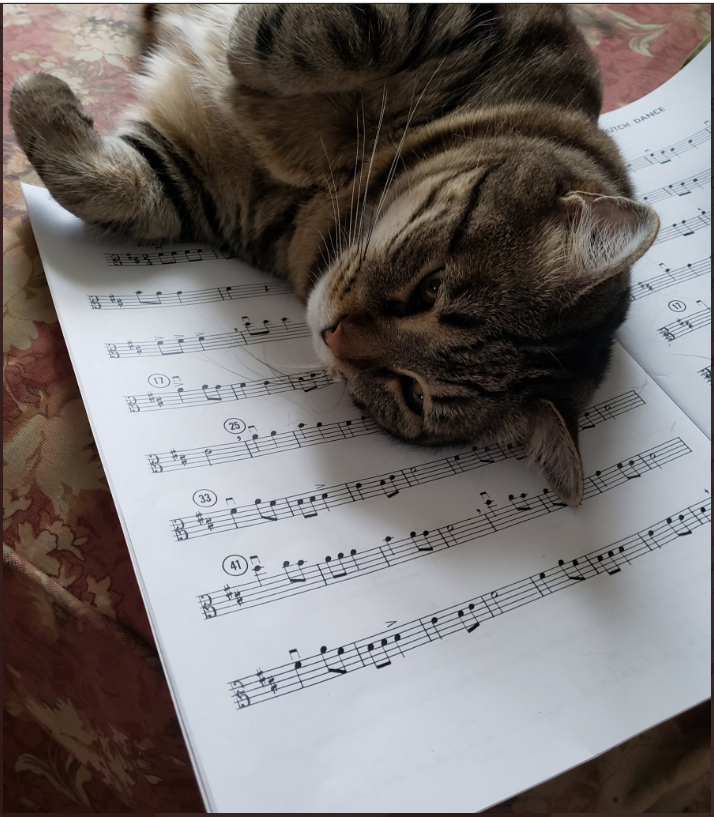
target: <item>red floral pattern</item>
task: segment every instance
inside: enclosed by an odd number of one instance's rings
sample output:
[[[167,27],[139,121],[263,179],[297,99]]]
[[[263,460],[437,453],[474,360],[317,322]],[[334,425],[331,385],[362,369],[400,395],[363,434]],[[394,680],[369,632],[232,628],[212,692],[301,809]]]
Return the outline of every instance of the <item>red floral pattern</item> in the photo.
[[[3,96],[4,339],[3,379],[5,596],[4,635],[5,708],[3,762],[6,812],[200,812],[202,804],[120,527],[48,291],[18,182],[40,183],[16,144],[7,120],[7,93]],[[494,812],[710,811],[708,707],[699,707],[587,763],[500,805]],[[129,4],[7,4],[3,7],[5,90],[21,73],[44,70],[65,79],[81,98],[101,130],[108,130],[132,96],[130,74],[137,66],[137,6]],[[575,17],[601,62],[605,86],[605,111],[635,100],[669,78],[710,30],[710,5],[584,4],[574,6]]]

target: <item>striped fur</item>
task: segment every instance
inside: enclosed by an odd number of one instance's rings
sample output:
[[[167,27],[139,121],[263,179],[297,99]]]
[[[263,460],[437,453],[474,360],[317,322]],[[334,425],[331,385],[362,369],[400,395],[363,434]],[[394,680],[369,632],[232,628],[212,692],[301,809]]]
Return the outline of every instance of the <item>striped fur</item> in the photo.
[[[356,402],[399,438],[427,444],[495,439],[524,441],[552,486],[569,504],[579,503],[583,486],[574,419],[606,372],[614,331],[627,314],[629,267],[653,241],[658,223],[651,209],[633,202],[624,165],[612,141],[596,127],[602,95],[595,61],[561,5],[426,4],[216,5],[150,4],[144,7],[145,57],[136,81],[138,100],[114,135],[101,137],[66,84],[44,73],[20,78],[12,91],[10,118],[21,145],[56,200],[83,219],[146,240],[201,240],[221,247],[290,281],[305,301],[318,352],[333,375],[344,378]],[[443,270],[433,304],[420,301],[426,275]]]

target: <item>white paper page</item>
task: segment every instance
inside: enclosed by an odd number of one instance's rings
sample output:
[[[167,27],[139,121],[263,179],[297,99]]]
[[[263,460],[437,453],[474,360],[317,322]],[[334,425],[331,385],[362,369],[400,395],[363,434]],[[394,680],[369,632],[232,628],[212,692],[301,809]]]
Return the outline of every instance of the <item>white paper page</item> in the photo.
[[[24,186],[33,229],[115,501],[119,509],[169,681],[209,811],[222,812],[405,812],[478,810],[532,786],[701,701],[709,695],[709,465],[706,438],[619,346],[611,374],[580,423],[587,496],[578,510],[560,506],[518,448],[426,450],[397,443],[375,428],[317,368],[300,305],[279,281],[204,250],[126,246],[97,236],[53,201],[44,189]]]
[[[613,136],[625,156],[638,198],[649,203],[660,215],[661,229],[653,246],[632,269],[632,303],[628,319],[617,335],[621,343],[707,436],[711,437],[711,158],[711,46],[707,47],[695,60],[658,89],[639,100],[600,117],[600,126]]]

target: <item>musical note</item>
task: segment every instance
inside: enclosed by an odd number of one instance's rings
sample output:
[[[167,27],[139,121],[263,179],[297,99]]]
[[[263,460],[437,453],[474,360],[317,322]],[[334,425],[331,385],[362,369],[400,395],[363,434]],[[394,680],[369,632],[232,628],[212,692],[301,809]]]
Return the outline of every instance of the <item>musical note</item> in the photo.
[[[358,577],[437,551],[475,539],[566,507],[564,503],[553,499],[547,488],[543,493],[529,500],[530,513],[525,513],[512,503],[497,510],[491,510],[489,519],[485,522],[479,508],[475,517],[444,526],[431,532],[426,531],[420,536],[413,532],[406,538],[397,540],[389,536],[385,538],[384,545],[363,552],[358,563],[355,549],[350,552],[349,566],[344,554],[339,554],[337,563],[329,556],[324,563],[301,569],[300,578],[306,580],[300,584],[311,589],[327,585],[328,580]],[[645,452],[632,462],[645,472],[657,468],[688,450],[682,444],[674,445],[666,444],[658,449]],[[627,481],[620,468],[613,466],[585,480],[586,498],[611,489]],[[268,598],[249,584],[242,586],[249,606],[272,602],[290,595],[289,580],[278,583],[272,579]],[[534,579],[537,592],[547,592],[547,583]],[[487,507],[494,508],[494,503],[484,491],[484,502],[492,503]],[[500,600],[495,599],[495,611]]]
[[[362,416],[359,420],[349,420],[332,423],[318,423],[311,428],[300,422],[296,431],[277,432],[273,431],[261,437],[256,432],[252,434],[250,440],[240,440],[228,443],[216,443],[201,447],[182,451],[186,459],[185,467],[194,468],[239,461],[310,446],[357,438],[374,434],[383,434],[383,430],[373,419]],[[622,415],[644,404],[641,398],[633,390],[601,404],[590,407],[579,420],[579,430],[585,430]],[[485,465],[511,457],[519,458],[522,450],[518,447],[502,447],[492,445],[484,448],[473,446],[466,455],[460,455],[444,464],[448,471],[462,473],[471,469],[474,463]],[[379,491],[388,498],[392,498],[409,485],[411,480],[419,484],[421,480],[420,466],[409,471],[386,475],[379,482]],[[182,467],[177,463],[173,451],[149,454],[167,471],[176,470]],[[211,452],[210,464],[206,458],[206,450]],[[454,469],[454,461],[458,462],[458,469]]]
[[[291,569],[290,561],[285,561],[283,564],[283,568],[290,584],[303,583],[307,581],[305,574],[302,568],[305,563],[303,560],[299,560]]]
[[[254,555],[250,557],[250,568],[255,578],[259,585],[263,583],[260,575],[261,571],[263,571],[263,567],[258,556]]]
[[[297,648],[290,650],[288,664],[255,673],[230,682],[229,687],[239,709],[246,705],[244,696],[254,705],[366,668],[382,670],[391,666],[396,656],[406,657],[413,650],[427,647],[430,643],[463,633],[471,634],[496,614],[504,615],[558,592],[580,586],[583,582],[621,573],[623,568],[633,566],[636,560],[680,538],[682,533],[672,528],[672,524],[685,524],[690,531],[710,523],[711,501],[707,498],[623,539],[569,561],[559,560],[557,565],[504,586],[401,625],[398,633],[386,631],[332,649],[322,646],[316,655],[302,658]]]
[[[680,514],[673,518],[667,518],[666,521],[667,525],[680,537],[690,535],[692,532],[691,528],[686,524],[684,514]]]
[[[288,283],[278,281],[270,284],[249,284],[234,286],[171,292],[157,292],[153,295],[147,295],[140,290],[131,295],[87,295],[92,309],[119,309],[130,310],[151,307],[164,307],[187,306],[228,300],[280,295],[292,295],[292,288]],[[162,253],[148,254],[157,261],[167,257]],[[164,261],[163,263],[176,263],[176,256],[170,262]],[[185,256],[178,261],[187,260]]]
[[[484,512],[479,508],[474,516],[419,534],[414,531],[403,538],[385,537],[384,544],[362,551],[357,559],[357,551],[353,548],[349,554],[339,553],[336,559],[328,555],[324,562],[309,566],[298,561],[299,571],[284,562],[282,576],[271,579],[269,588],[264,591],[250,582],[239,586],[243,593],[243,600],[245,608],[274,602],[289,597],[295,592],[303,592],[326,586],[332,581],[354,579],[490,535],[496,532],[566,508],[565,504],[553,498],[549,490],[545,488],[543,492],[528,499],[528,509],[524,510],[522,495],[509,495],[510,502],[499,508],[484,491]],[[659,469],[690,451],[681,440],[675,440],[641,453],[625,463],[619,463],[585,478],[585,500],[627,483],[632,478],[629,470],[636,470],[640,475]],[[220,591],[211,591],[219,615],[236,610],[232,604],[224,605]],[[545,576],[536,576],[533,580],[534,587],[541,595],[550,592]],[[490,598],[486,611],[494,615],[499,614],[502,602],[500,598]],[[568,577],[576,577],[578,565],[568,565]]]
[[[641,475],[638,470],[635,466],[635,460],[629,460],[629,461],[617,464],[617,467],[625,477],[625,478],[629,480],[633,479],[640,478]]]
[[[669,268],[660,263],[663,273],[659,275],[634,283],[632,287],[631,301],[637,300],[664,289],[711,273],[711,260],[710,256],[674,269]]]
[[[262,499],[257,499],[253,502],[261,519],[268,521],[275,522],[278,518],[274,510],[277,503],[277,501],[273,500],[268,503],[269,510],[267,512],[263,512]],[[237,510],[235,508],[230,510],[234,517]],[[236,528],[238,526],[237,520],[235,521]]]
[[[301,497],[297,499],[295,503],[302,515],[305,519],[317,517],[319,512],[318,508],[325,510],[329,510],[328,504],[324,501],[328,498],[327,492],[319,496],[315,495],[308,497]]]
[[[241,319],[246,330],[251,337],[261,336],[270,334],[270,321],[266,319],[258,326],[254,326],[248,318],[248,316],[242,316]]]
[[[390,637],[384,637],[377,641],[367,644],[366,649],[366,653],[373,666],[377,669],[382,669],[391,665],[391,655],[397,653],[403,654],[400,648],[399,643],[402,635],[398,633]],[[392,646],[391,650],[388,648]]]
[[[380,487],[387,498],[391,498],[399,494],[399,490],[396,485],[395,481],[396,479],[395,475],[389,475],[389,477],[385,479],[381,479],[379,483]]]
[[[479,627],[480,623],[474,611],[475,607],[475,603],[470,603],[467,607],[458,611],[457,614],[459,620],[465,628],[467,632],[472,632]]]
[[[346,674],[348,670],[345,666],[343,658],[344,652],[345,652],[344,647],[340,647],[330,655],[328,653],[327,646],[320,647],[320,654],[323,660],[326,669],[328,673],[334,673],[340,675]]]
[[[678,157],[690,150],[696,149],[707,142],[711,140],[711,135],[710,128],[706,127],[695,133],[691,136],[666,147],[653,151],[645,151],[644,155],[630,161],[626,164],[627,169],[632,172],[654,165],[669,163],[673,158]]]
[[[155,344],[160,355],[165,356],[180,354],[184,354],[184,347],[185,339],[180,337],[173,341],[168,341],[168,346],[166,341],[162,340],[157,340]],[[130,341],[127,345],[127,351],[124,355],[120,353],[120,356],[127,356],[134,352],[133,344]]]
[[[143,395],[130,395],[125,397],[130,411],[150,411],[158,408],[173,409],[208,405],[213,403],[228,402],[272,395],[294,390],[307,392],[328,387],[333,383],[324,370],[313,370],[300,375],[284,375],[266,379],[216,386],[203,385],[200,389],[186,389],[181,386],[174,392],[168,392],[162,395],[162,406],[157,406],[151,393]]]
[[[641,196],[641,200],[651,205],[658,202],[674,196],[679,197],[691,194],[693,190],[704,188],[711,183],[711,172],[710,168],[705,168],[696,174],[680,181],[651,191]]]
[[[688,237],[709,226],[711,221],[711,211],[705,211],[700,209],[699,214],[660,228],[656,239],[652,245],[657,245],[682,237]]]
[[[164,252],[156,252],[135,254],[129,253],[107,253],[103,256],[108,266],[121,266],[125,264],[132,264],[136,266],[151,266],[157,264],[172,264],[186,262],[192,262],[204,260],[232,260],[234,256],[220,250],[187,249],[182,251],[184,256],[179,255],[179,251],[169,251],[168,255]]]
[[[418,535],[414,532],[411,532],[410,537],[417,551],[424,552],[433,552],[434,546],[430,540],[429,535],[429,531],[425,530],[422,534]]]
[[[341,552],[337,554],[337,563],[329,555],[325,557],[324,564],[329,572],[331,579],[335,580],[343,578],[347,575],[349,571],[356,571],[360,569],[355,560],[356,550],[352,549],[347,556]]]
[[[214,515],[214,529],[216,533],[237,528],[254,526],[264,521],[277,522],[282,519],[295,517],[298,513],[306,518],[310,518],[317,514],[319,509],[326,510],[346,504],[366,500],[381,493],[383,477],[377,476],[353,485],[354,491],[346,484],[333,486],[319,496],[315,494],[300,494],[271,500],[267,505],[259,498],[253,504],[225,511],[217,511]],[[639,477],[689,452],[689,448],[681,439],[676,438],[616,465],[585,480],[585,496],[603,492],[615,483],[620,484]],[[410,469],[410,487],[435,481],[450,476],[445,459],[421,465],[417,480],[413,469]],[[484,512],[478,511],[484,523],[495,529],[501,511],[495,508],[490,500],[486,500]],[[563,506],[563,503],[545,489],[539,502],[544,514]],[[207,531],[194,523],[192,517],[184,517],[187,534],[193,537],[206,535]],[[469,471],[484,467],[475,456],[471,461],[464,461]],[[512,514],[515,508],[508,506],[508,512]]]
[[[610,550],[605,553],[601,553],[597,555],[597,564],[602,565],[608,574],[611,575],[621,572],[621,568],[617,563],[616,556],[620,554],[624,554],[624,546],[620,546],[617,550]]]
[[[309,337],[311,333],[308,326],[302,323],[288,323],[286,319],[281,319],[282,329],[280,333],[271,334],[270,323],[267,319],[257,328],[249,323],[245,325],[243,330],[234,329],[233,331],[208,335],[197,333],[196,337],[189,338],[179,337],[174,340],[159,339],[150,341],[105,344],[110,357],[157,356],[165,356],[253,345],[252,344]],[[137,346],[141,346],[141,351],[137,351]]]

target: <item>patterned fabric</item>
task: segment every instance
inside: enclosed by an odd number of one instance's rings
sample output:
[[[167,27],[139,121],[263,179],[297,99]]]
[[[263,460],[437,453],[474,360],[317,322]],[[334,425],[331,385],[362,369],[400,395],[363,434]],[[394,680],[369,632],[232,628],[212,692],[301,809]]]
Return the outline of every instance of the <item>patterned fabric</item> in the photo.
[[[7,93],[3,96],[4,366],[3,372],[5,613],[4,618],[4,804],[6,812],[201,812],[202,803],[153,640],[128,553],[49,294],[18,182],[40,183],[16,144],[7,119]],[[499,805],[494,812],[710,812],[708,706],[700,706],[577,768]],[[3,7],[5,90],[21,73],[44,70],[64,79],[78,93],[100,130],[108,130],[131,97],[130,71],[137,69],[137,7],[129,4],[7,4]],[[605,84],[605,111],[637,99],[670,77],[711,29],[709,4],[576,5],[575,15],[601,63]]]

